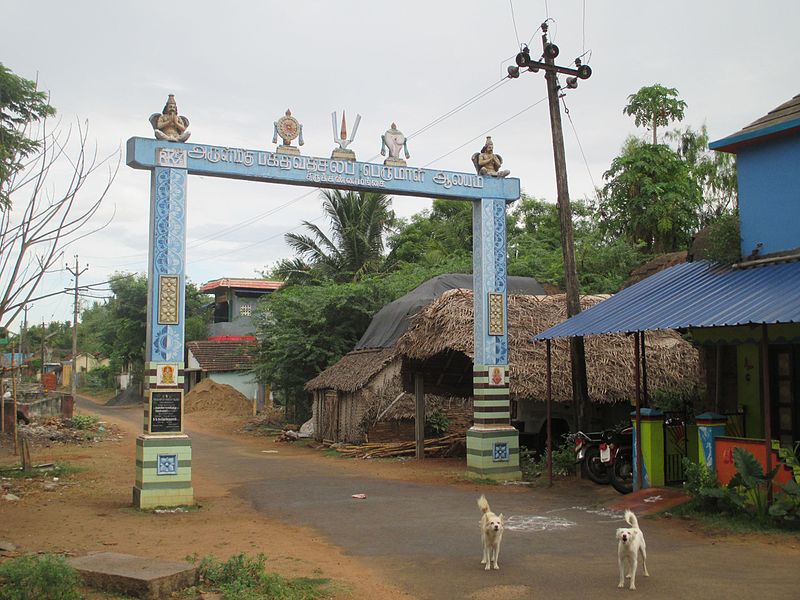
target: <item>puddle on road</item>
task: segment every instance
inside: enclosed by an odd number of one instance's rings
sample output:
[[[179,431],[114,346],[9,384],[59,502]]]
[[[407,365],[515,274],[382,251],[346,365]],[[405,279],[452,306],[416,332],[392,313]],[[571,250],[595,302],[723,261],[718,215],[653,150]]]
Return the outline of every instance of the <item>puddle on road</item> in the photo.
[[[577,523],[560,517],[551,517],[532,515],[512,515],[505,520],[504,527],[506,530],[519,531],[538,531],[561,530],[574,527]]]

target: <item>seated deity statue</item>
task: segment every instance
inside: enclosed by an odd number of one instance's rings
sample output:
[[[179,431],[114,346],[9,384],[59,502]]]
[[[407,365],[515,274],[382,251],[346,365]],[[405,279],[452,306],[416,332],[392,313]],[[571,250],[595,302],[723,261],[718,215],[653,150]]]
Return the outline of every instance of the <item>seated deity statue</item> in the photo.
[[[150,116],[149,120],[154,129],[155,138],[162,140],[180,142],[185,142],[191,135],[188,130],[189,120],[183,116],[179,116],[176,102],[173,94],[170,94],[162,113],[155,113]]]
[[[502,160],[502,156],[493,153],[493,143],[490,136],[487,136],[485,144],[479,153],[473,153],[472,160],[478,174],[483,176],[500,177],[505,177],[510,174],[510,170],[501,170]]]

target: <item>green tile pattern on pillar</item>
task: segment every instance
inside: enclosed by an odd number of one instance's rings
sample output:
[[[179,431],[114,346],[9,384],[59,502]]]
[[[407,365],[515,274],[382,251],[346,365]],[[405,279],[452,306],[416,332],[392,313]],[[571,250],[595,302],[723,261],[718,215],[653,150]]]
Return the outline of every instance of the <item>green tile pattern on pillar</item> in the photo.
[[[467,475],[471,477],[501,480],[521,480],[521,473],[519,463],[519,438],[517,430],[511,427],[500,429],[479,429],[471,428],[467,433]],[[495,442],[506,443],[508,447],[508,461],[493,461],[493,448]]]
[[[143,509],[159,507],[170,507],[194,504],[194,498],[191,474],[192,450],[190,437],[183,435],[140,435],[136,441],[136,478],[133,490],[134,506]],[[160,454],[176,455],[177,461],[177,472],[173,474],[158,474],[157,461]]]

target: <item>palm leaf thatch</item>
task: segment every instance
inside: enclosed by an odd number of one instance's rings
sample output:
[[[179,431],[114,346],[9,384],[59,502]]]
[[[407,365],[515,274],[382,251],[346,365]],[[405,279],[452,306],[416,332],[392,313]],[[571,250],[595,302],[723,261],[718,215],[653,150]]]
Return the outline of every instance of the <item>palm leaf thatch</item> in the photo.
[[[510,392],[515,399],[545,400],[546,396],[546,342],[532,342],[531,337],[567,318],[565,296],[560,294],[551,296],[508,295],[508,328]],[[397,341],[396,350],[411,359],[424,360],[446,351],[457,351],[473,359],[473,299],[471,290],[456,289],[447,292],[424,308],[415,316],[409,330]],[[634,395],[634,361],[633,338],[622,334],[589,336],[585,339],[589,395],[593,402],[607,403],[631,401]],[[698,351],[672,330],[645,333],[648,385],[651,395],[657,390],[688,397],[695,393],[699,379]],[[572,399],[572,390],[568,339],[559,339],[552,342],[552,391],[554,401],[568,401]],[[603,300],[605,296],[585,296],[580,300],[584,309]]]
[[[305,384],[306,391],[312,391],[324,389],[333,389],[344,392],[354,392],[360,389],[376,375],[389,363],[393,360],[397,353],[394,348],[382,348],[380,349],[373,349],[352,351],[344,356],[336,363],[325,370]]]

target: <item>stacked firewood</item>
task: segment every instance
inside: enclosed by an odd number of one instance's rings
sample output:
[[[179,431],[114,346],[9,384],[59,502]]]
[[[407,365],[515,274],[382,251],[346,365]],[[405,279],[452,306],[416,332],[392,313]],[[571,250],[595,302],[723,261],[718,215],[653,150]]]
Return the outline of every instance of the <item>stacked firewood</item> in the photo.
[[[348,457],[359,458],[386,458],[408,456],[414,456],[416,452],[416,441],[402,442],[367,443],[358,445],[335,444],[331,447]],[[424,454],[431,457],[452,456],[458,454],[458,449],[465,447],[466,439],[464,433],[454,433],[438,438],[426,439],[424,445]]]

